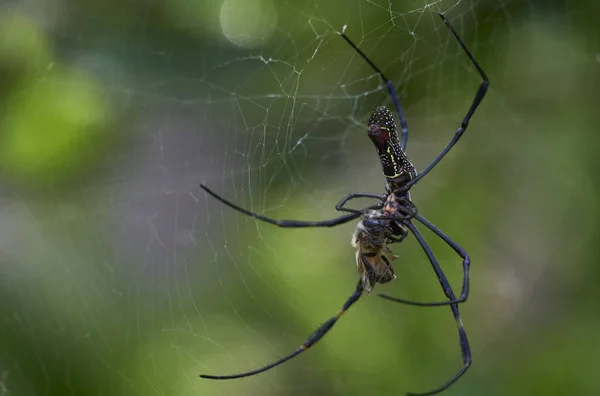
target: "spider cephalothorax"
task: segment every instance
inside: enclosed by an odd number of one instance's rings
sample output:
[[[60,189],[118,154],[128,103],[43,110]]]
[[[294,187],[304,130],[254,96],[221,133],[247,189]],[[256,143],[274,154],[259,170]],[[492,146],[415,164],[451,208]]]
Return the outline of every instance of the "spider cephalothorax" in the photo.
[[[232,379],[250,376],[266,371],[287,361],[308,349],[327,334],[338,320],[361,296],[363,292],[370,293],[375,284],[388,282],[396,278],[391,263],[396,257],[389,248],[389,244],[401,242],[410,231],[418,241],[432,266],[447,299],[440,302],[417,302],[393,297],[383,294],[378,295],[394,302],[420,306],[432,306],[449,305],[457,326],[463,364],[462,368],[446,383],[431,391],[412,395],[431,395],[446,389],[463,375],[471,363],[471,352],[458,308],[458,304],[466,301],[469,289],[469,272],[470,260],[465,250],[438,228],[418,213],[410,198],[409,189],[425,176],[448,152],[464,133],[472,116],[484,97],[489,85],[487,77],[444,16],[440,16],[483,80],[466,115],[452,139],[422,172],[418,173],[405,155],[408,132],[408,127],[392,82],[374,64],[344,33],[339,33],[347,42],[373,69],[385,83],[400,121],[401,135],[399,139],[393,115],[386,107],[378,107],[368,120],[368,134],[377,149],[386,181],[386,193],[349,193],[336,206],[336,210],[347,213],[341,216],[321,221],[276,220],[242,208],[218,195],[202,184],[205,191],[227,206],[256,219],[284,228],[333,227],[361,218],[352,239],[353,246],[357,248],[357,264],[361,275],[355,290],[337,313],[318,328],[292,353],[261,368],[243,373],[223,376],[205,375],[200,377],[211,379]],[[454,250],[463,260],[463,279],[460,297],[456,297],[429,245],[414,224],[413,219],[425,226]],[[370,198],[378,200],[376,204],[360,209],[346,208],[346,203],[356,198]]]

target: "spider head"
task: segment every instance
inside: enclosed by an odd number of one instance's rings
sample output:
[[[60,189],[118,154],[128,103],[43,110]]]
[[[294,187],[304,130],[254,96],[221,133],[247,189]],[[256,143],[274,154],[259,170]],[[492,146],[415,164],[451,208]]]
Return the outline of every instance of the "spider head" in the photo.
[[[413,166],[405,155],[398,138],[397,129],[392,112],[384,106],[380,106],[375,109],[368,121],[368,134],[375,146],[380,158],[384,175],[392,188],[392,190],[398,187],[415,176],[415,170]]]

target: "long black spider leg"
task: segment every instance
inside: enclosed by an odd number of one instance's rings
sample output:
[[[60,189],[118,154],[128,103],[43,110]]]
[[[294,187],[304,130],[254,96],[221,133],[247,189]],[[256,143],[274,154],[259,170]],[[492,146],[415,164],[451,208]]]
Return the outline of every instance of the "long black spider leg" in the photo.
[[[443,385],[431,391],[423,393],[406,393],[410,396],[427,396],[436,394],[448,388],[460,378],[464,374],[471,364],[471,352],[466,333],[464,329],[460,313],[457,304],[453,303],[450,306],[457,326],[463,363],[463,367],[448,381]],[[446,296],[450,300],[456,300],[455,296],[449,283],[446,277],[438,264],[430,247],[425,240],[414,224],[409,221],[404,223],[413,234],[423,249],[430,261]]]
[[[458,299],[439,302],[417,302],[398,298],[387,295],[379,292],[378,296],[388,300],[409,305],[430,307],[433,306],[441,306],[465,302],[467,300],[469,292],[469,279],[470,259],[467,252],[449,237],[433,224],[419,214],[415,214],[414,218],[420,222],[442,239],[463,259],[462,265],[463,267],[463,278],[461,294]],[[439,263],[436,261],[431,264],[439,268]]]
[[[447,235],[432,223],[421,215],[417,214],[416,213],[415,218],[424,225],[446,242],[463,260],[462,267],[463,265],[463,282],[462,286],[461,295],[457,302],[463,302],[467,300],[469,293],[469,281],[470,259],[467,252]]]
[[[392,81],[387,78],[380,70],[346,35],[343,30],[340,35],[363,59],[381,78],[384,82],[387,88],[396,110],[397,111],[401,127],[401,147],[403,151],[405,151],[408,137],[408,129],[407,122],[405,117]]]
[[[342,308],[338,311],[336,315],[331,318],[324,323],[308,337],[306,341],[292,353],[282,358],[259,369],[243,373],[223,376],[204,375],[200,375],[200,377],[208,379],[218,379],[222,380],[227,379],[233,379],[246,377],[258,374],[277,366],[289,360],[303,352],[312,346],[327,334],[338,320],[361,296],[363,292],[362,282],[359,281],[355,291],[353,293],[344,304]]]
[[[284,228],[326,227],[333,227],[350,222],[351,221],[360,217],[365,210],[377,208],[380,205],[374,205],[361,210],[356,210],[356,212],[351,212],[350,214],[323,221],[309,221],[287,220],[279,220],[270,218],[243,208],[229,201],[215,193],[206,186],[200,183],[200,187],[206,191],[210,195],[219,201],[233,209],[256,219]],[[360,192],[358,195],[350,194],[341,201],[345,201],[344,203],[351,199],[363,196]],[[371,197],[370,193],[367,197]],[[350,209],[346,209],[346,211],[350,211]]]
[[[450,150],[459,140],[467,128],[469,122],[475,111],[483,99],[488,89],[490,83],[488,77],[467,48],[444,15],[440,13],[440,16],[470,60],[473,65],[477,70],[483,80],[480,85],[476,93],[472,103],[468,111],[461,124],[460,128],[456,131],[454,136],[447,145],[427,167],[413,179],[403,186],[403,190],[407,190],[425,176]]]
[[[356,210],[358,209],[345,208],[344,205],[349,201],[353,199],[361,197],[366,198],[375,198],[384,201],[388,196],[384,194],[366,193],[351,193],[343,198],[336,206],[336,210],[339,211],[354,213],[360,214],[362,215],[366,209],[362,209]],[[379,207],[382,205],[377,205],[374,207]],[[374,208],[373,207],[368,208]]]

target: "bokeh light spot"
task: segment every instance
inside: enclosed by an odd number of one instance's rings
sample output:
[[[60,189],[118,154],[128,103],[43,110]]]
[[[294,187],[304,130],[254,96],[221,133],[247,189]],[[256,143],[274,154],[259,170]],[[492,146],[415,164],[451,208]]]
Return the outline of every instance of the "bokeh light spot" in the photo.
[[[274,32],[277,22],[277,14],[271,0],[257,0],[253,1],[237,0],[225,0],[222,5],[220,13],[220,21],[223,33],[229,41],[238,46],[245,48],[252,48],[260,45],[268,39]]]

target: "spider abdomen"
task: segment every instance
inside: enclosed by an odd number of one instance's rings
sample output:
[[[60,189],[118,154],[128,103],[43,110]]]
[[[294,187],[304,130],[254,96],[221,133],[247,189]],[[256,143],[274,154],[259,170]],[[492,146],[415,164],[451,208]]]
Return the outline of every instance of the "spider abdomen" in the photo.
[[[394,190],[409,181],[416,176],[416,170],[405,154],[403,150],[397,133],[397,129],[392,112],[384,106],[380,106],[375,109],[368,121],[368,135],[376,147],[382,167],[382,171],[390,187]]]

